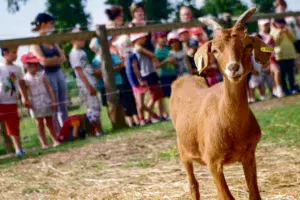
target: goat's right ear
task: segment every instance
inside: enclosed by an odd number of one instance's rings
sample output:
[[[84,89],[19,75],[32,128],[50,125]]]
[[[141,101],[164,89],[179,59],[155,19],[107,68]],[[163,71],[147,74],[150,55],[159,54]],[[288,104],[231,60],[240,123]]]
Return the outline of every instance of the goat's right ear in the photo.
[[[200,74],[208,67],[209,61],[209,54],[211,51],[211,41],[209,41],[207,42],[199,48],[195,54],[194,59],[196,65],[199,73]]]

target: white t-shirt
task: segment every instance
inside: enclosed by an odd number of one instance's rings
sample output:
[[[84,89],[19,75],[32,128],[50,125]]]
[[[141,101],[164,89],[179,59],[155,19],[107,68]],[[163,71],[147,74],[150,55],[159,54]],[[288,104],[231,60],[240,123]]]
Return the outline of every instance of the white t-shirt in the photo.
[[[22,68],[18,66],[14,65],[3,65],[1,66],[0,67],[0,104],[16,104],[19,96],[19,80],[23,78],[24,74]]]
[[[188,73],[188,69],[186,65],[185,60],[184,60],[187,55],[187,53],[183,50],[177,51],[171,50],[170,49],[169,56],[175,58],[176,60],[176,64],[175,64],[177,72],[177,75],[180,76],[184,75],[184,74]]]
[[[82,81],[78,75],[76,70],[75,69],[78,67],[81,67],[83,71],[83,72],[91,85],[95,87],[96,85],[96,79],[94,75],[93,74],[93,70],[92,66],[88,63],[87,56],[87,55],[84,50],[80,49],[72,49],[69,55],[69,60],[72,68],[75,70],[76,78],[78,87],[85,87],[85,85]]]

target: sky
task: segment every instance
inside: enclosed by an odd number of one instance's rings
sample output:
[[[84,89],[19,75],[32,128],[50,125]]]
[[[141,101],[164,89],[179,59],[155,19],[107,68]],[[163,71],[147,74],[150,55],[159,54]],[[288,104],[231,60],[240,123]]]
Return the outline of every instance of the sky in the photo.
[[[30,24],[38,13],[45,11],[46,7],[45,4],[47,0],[29,0],[25,5],[21,5],[20,11],[14,14],[8,13],[6,0],[0,0],[0,22],[1,26],[0,33],[0,40],[5,39],[9,39],[21,37],[25,37],[34,36],[31,31],[31,26]],[[104,0],[88,0],[87,2],[86,11],[91,14],[92,22],[91,29],[95,29],[94,28],[96,24],[103,24],[107,22],[107,19],[104,13],[106,6],[104,4]],[[288,5],[288,10],[295,11],[300,11],[300,5],[299,0],[286,0]],[[19,47],[19,55],[24,54],[28,49],[28,47]],[[197,6],[201,6],[204,0],[196,0]],[[248,5],[251,5],[251,0],[241,0]],[[176,2],[179,0],[170,0]],[[20,63],[18,58],[17,63]]]

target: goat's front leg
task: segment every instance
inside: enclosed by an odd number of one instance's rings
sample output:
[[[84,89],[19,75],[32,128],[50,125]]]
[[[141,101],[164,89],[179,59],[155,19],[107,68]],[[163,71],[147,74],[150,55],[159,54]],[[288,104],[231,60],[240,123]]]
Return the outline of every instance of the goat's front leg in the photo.
[[[225,177],[223,171],[223,167],[216,163],[210,163],[208,166],[211,173],[213,177],[214,182],[217,188],[218,194],[218,199],[221,200],[234,200],[234,198],[230,192],[230,191],[226,182]]]
[[[255,152],[251,153],[242,161],[242,163],[244,172],[247,184],[249,191],[249,200],[261,200],[261,198],[259,192],[257,181],[256,163],[255,156]]]
[[[190,187],[190,194],[192,198],[192,200],[200,200],[199,184],[196,179],[194,173],[193,166],[192,162],[184,161],[182,162],[184,166],[187,173],[188,178]]]

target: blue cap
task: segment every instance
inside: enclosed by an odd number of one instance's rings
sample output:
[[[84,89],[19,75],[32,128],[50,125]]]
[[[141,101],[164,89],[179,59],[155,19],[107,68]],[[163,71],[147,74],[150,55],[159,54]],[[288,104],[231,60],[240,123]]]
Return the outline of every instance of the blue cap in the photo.
[[[107,39],[109,42],[113,37],[112,36],[108,36]]]
[[[41,23],[45,23],[50,21],[54,21],[54,18],[50,15],[46,13],[39,13],[36,17],[34,21],[33,20],[32,24],[40,25]]]
[[[1,52],[2,56],[4,56],[4,52],[9,50],[7,49],[9,48],[1,48]]]

